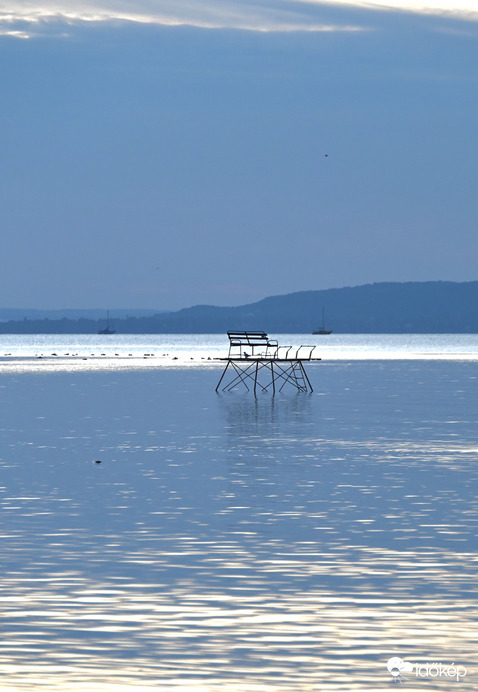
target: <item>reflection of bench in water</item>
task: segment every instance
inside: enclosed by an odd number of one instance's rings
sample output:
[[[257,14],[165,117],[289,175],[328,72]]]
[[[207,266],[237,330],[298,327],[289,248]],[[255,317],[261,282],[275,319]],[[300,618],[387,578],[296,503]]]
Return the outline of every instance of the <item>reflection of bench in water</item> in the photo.
[[[279,345],[277,341],[269,339],[268,335],[262,331],[228,331],[229,345],[228,357],[219,359],[227,362],[216,389],[218,391],[229,369],[232,378],[222,387],[222,391],[229,391],[238,385],[243,384],[249,392],[249,383],[255,394],[258,386],[265,392],[271,389],[275,394],[276,382],[280,383],[280,392],[286,384],[290,384],[301,392],[313,391],[302,361],[321,360],[311,357],[316,346],[303,346],[296,347]],[[267,371],[266,381],[261,380],[262,371]]]

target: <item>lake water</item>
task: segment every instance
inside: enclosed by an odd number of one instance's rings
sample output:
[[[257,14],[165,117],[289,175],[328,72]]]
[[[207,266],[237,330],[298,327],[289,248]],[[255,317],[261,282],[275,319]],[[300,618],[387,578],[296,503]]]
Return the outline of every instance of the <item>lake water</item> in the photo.
[[[134,367],[197,366],[199,361],[227,356],[227,338],[223,335],[149,335],[0,335],[0,370],[3,363],[8,363],[10,372],[15,361],[25,361],[23,369],[35,367],[31,361],[43,361],[40,366],[44,372],[48,362],[50,369],[58,369],[56,361],[68,361],[69,366],[62,362],[60,369],[81,369]],[[303,344],[316,346],[312,356],[329,360],[378,360],[416,359],[423,360],[478,360],[478,334],[436,335],[389,335],[334,334],[326,336],[291,334],[272,335],[279,343],[296,347]]]
[[[324,360],[306,366],[315,392],[253,395],[244,391],[215,394],[223,364],[209,359],[227,354],[224,336],[2,337],[0,341],[0,504],[1,508],[0,641],[0,690],[72,691],[155,690],[230,692],[383,691],[397,683],[386,667],[393,655],[413,664],[399,679],[407,690],[477,690],[478,612],[477,604],[478,522],[478,336],[396,336],[384,335],[278,336],[280,343],[318,343],[317,355]],[[460,681],[444,674],[438,665],[460,667]]]

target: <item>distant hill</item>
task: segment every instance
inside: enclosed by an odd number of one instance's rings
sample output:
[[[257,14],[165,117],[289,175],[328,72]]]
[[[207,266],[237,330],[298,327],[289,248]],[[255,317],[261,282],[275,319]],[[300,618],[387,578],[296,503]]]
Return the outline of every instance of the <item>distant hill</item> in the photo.
[[[0,308],[0,322],[11,321],[18,321],[26,319],[31,320],[40,320],[44,319],[53,320],[61,320],[65,318],[73,320],[84,319],[97,320],[106,319],[106,310],[97,308],[93,309],[55,309],[57,310],[39,309],[9,308]],[[151,316],[160,313],[166,313],[166,311],[147,309],[121,309],[119,308],[114,310],[114,318],[121,319],[128,317],[138,317]]]
[[[311,333],[321,322],[323,308],[326,315],[326,326],[335,333],[478,333],[478,281],[458,283],[454,282],[435,281],[431,282],[378,283],[346,288],[296,292],[291,294],[269,297],[255,303],[237,307],[220,307],[200,305],[173,312],[113,319],[117,333],[221,333],[234,329],[264,330],[270,333]],[[33,319],[11,320],[0,323],[0,333],[96,333],[104,324],[104,318],[99,320],[85,318],[73,319],[65,317],[61,320],[49,319]]]

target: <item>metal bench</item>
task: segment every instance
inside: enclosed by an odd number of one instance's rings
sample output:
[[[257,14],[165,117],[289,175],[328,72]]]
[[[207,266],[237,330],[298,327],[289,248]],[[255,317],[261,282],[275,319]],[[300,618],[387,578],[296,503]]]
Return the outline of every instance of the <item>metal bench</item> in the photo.
[[[278,341],[270,340],[266,332],[260,331],[228,331],[227,333],[229,340],[229,351],[228,358],[239,358],[264,357],[277,357]]]

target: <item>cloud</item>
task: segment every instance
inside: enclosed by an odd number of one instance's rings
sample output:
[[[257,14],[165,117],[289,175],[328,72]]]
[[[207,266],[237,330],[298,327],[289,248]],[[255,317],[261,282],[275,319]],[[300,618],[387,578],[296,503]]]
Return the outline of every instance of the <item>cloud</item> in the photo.
[[[312,5],[328,4],[330,6],[342,6],[367,9],[403,11],[420,14],[443,15],[465,20],[474,21],[478,21],[478,4],[477,0],[457,0],[453,2],[449,0],[429,0],[427,3],[422,0],[329,0],[325,3],[320,0],[296,0],[296,2]]]
[[[41,32],[45,24],[55,22],[70,24],[81,22],[129,22],[168,26],[190,26],[209,29],[232,29],[258,31],[305,31],[309,32],[336,31],[357,31],[362,27],[346,24],[325,22],[317,18],[317,9],[295,2],[280,4],[275,6],[266,0],[262,2],[242,2],[211,0],[202,3],[180,0],[159,2],[151,0],[144,0],[132,2],[121,0],[101,0],[93,2],[84,2],[76,4],[69,2],[12,3],[7,11],[0,11],[0,33],[34,35]]]
[[[32,0],[28,2],[9,2],[8,9],[0,10],[0,34],[26,38],[49,31],[52,25],[66,25],[81,22],[128,22],[167,26],[191,26],[210,29],[231,29],[268,32],[350,32],[368,28],[363,21],[351,23],[347,20],[344,10],[370,9],[377,10],[390,10],[441,15],[447,14],[459,19],[478,20],[478,8],[476,0],[430,0],[426,2],[419,0],[330,0],[325,2],[321,0],[239,0],[206,0],[202,2],[187,0],[86,0],[79,2],[68,0]],[[335,9],[334,21],[329,20]]]

